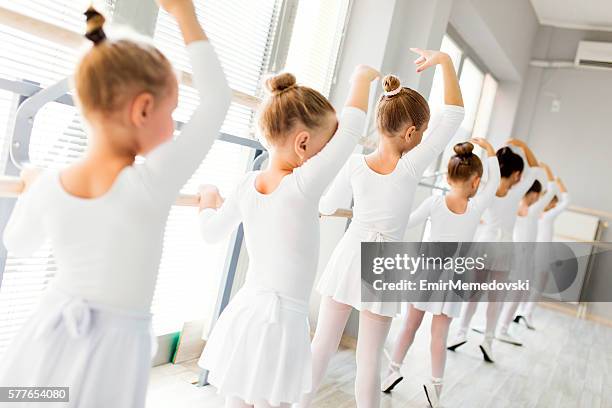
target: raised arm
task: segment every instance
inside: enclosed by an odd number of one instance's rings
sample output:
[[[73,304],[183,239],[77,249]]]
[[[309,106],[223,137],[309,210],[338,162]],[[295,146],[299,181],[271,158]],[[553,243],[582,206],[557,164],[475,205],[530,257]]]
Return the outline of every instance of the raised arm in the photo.
[[[352,190],[350,178],[351,176],[351,171],[352,157],[345,164],[335,178],[330,187],[322,197],[319,203],[319,212],[324,215],[330,215],[343,206],[346,205],[347,198],[352,196]],[[356,156],[360,158],[362,156]]]
[[[509,139],[506,144],[510,145],[515,146],[521,149],[524,153],[527,163],[531,167],[535,167],[539,166],[538,160],[533,152],[526,143],[520,140],[516,139]]]
[[[225,200],[221,197],[216,187],[208,185],[200,187],[200,228],[201,234],[205,242],[210,243],[215,243],[220,241],[225,238],[235,230],[242,220],[239,204],[240,201],[239,196],[244,183],[240,183],[236,191]]]
[[[402,158],[401,164],[414,176],[418,178],[443,150],[455,134],[464,118],[463,101],[458,79],[451,58],[445,53],[439,51],[423,50],[416,48],[410,49],[421,56],[414,62],[417,66],[417,72],[422,72],[428,68],[440,65],[443,73],[444,87],[444,105],[439,113],[435,114],[430,121],[426,135],[423,141]]]
[[[551,201],[558,193],[558,188],[554,180],[547,183],[547,189],[545,193],[534,203],[529,207],[529,213],[533,215],[538,216],[543,212],[546,207]]]
[[[409,229],[421,224],[430,216],[431,209],[434,199],[433,195],[425,199],[411,214],[406,228]]]
[[[488,141],[482,138],[474,138],[469,141],[485,149],[488,157],[487,162],[487,167],[488,179],[483,188],[481,188],[474,199],[477,207],[483,211],[489,206],[495,195],[499,185],[501,178],[499,163],[494,149]]]
[[[49,205],[49,197],[45,195],[45,190],[52,181],[50,177],[45,175],[41,177],[30,177],[26,172],[22,172],[22,179],[25,185],[24,191],[19,197],[7,224],[4,229],[3,240],[5,246],[8,251],[18,256],[28,256],[40,248],[48,237],[44,226],[43,219],[45,211],[45,206]],[[51,174],[56,175],[55,171]]]
[[[159,0],[160,4],[176,18],[183,35],[192,66],[193,74],[193,84],[199,95],[199,105],[183,128],[178,138],[162,145],[148,155],[144,164],[138,166],[144,181],[157,199],[169,204],[174,200],[180,189],[200,165],[218,135],[230,105],[232,94],[217,56],[198,22],[191,0]]]
[[[351,86],[345,106],[339,121],[338,129],[331,139],[320,152],[308,160],[301,166],[297,168],[293,172],[300,188],[305,195],[319,199],[322,194],[352,153],[364,130],[371,82],[379,77],[379,73],[374,69],[360,64],[355,70],[351,82]]]
[[[555,207],[543,213],[543,217],[550,218],[554,219],[569,207],[570,201],[570,196],[564,184],[559,177],[556,181],[559,192],[558,198],[559,200]]]

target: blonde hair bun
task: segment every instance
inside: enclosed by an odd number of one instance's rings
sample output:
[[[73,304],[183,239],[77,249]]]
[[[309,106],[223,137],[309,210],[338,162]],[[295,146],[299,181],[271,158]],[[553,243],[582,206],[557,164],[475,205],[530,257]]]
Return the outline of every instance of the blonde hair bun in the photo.
[[[391,93],[396,92],[401,89],[402,85],[400,79],[396,76],[392,74],[390,74],[385,76],[382,80],[382,86],[385,93]]]
[[[463,143],[459,143],[454,146],[454,151],[458,156],[463,157],[467,157],[471,156],[474,148],[473,144],[469,142],[461,142]]]
[[[266,87],[270,93],[274,94],[282,92],[287,90],[296,86],[296,78],[293,74],[289,73],[282,73],[269,77],[266,81]]]

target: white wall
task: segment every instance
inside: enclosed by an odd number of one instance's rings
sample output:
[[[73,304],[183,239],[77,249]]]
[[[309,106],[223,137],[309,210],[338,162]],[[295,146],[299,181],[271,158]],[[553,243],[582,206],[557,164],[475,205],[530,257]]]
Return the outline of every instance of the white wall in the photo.
[[[547,162],[566,183],[574,205],[612,212],[612,191],[610,158],[612,154],[612,100],[610,94],[612,87],[612,70],[576,69],[545,69],[530,67],[520,102],[520,107],[514,127],[514,134],[518,137],[527,139],[541,161]],[[573,60],[579,40],[612,41],[612,33],[594,32],[543,27],[539,31],[533,55],[535,59],[558,60]],[[611,264],[605,263],[595,266],[589,290],[608,290],[612,287]],[[612,304],[591,304],[591,312],[612,319]],[[550,110],[554,99],[561,100],[561,109],[556,114]],[[608,227],[603,236],[603,241],[612,241],[612,232]]]

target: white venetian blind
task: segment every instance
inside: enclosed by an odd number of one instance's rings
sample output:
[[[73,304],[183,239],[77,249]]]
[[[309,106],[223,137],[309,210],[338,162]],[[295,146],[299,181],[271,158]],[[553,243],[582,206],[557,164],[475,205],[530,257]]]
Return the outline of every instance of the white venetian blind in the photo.
[[[153,323],[158,334],[178,330],[184,321],[205,316],[215,303],[220,274],[227,251],[227,241],[214,246],[206,246],[200,241],[195,208],[173,208],[169,217],[164,242],[164,249],[152,311],[156,314]],[[198,12],[221,58],[232,87],[253,95],[258,94],[261,75],[267,70],[271,45],[275,34],[278,0],[253,1],[229,1],[196,1]],[[49,245],[27,258],[16,258],[9,253],[0,290],[0,354],[33,310],[46,286],[55,274],[56,269]],[[0,25],[0,78],[33,81],[45,87],[72,73],[77,57],[76,51]],[[62,167],[80,157],[86,149],[87,140],[75,107],[50,102],[37,114],[31,139],[30,156],[35,165],[47,167]],[[182,192],[194,193],[199,183],[214,183],[220,187],[222,194],[228,194],[247,168],[251,151],[244,147],[218,141]],[[39,19],[79,31],[83,28],[82,4],[64,0],[54,2],[17,0],[10,5],[15,10]],[[160,12],[154,40],[179,69],[190,70],[178,28],[167,14]],[[223,127],[224,132],[239,135],[250,135],[254,116],[250,109],[233,105]],[[19,96],[0,90],[0,132],[4,162],[6,159],[8,132]],[[181,84],[179,107],[175,113],[175,119],[182,122],[188,119],[197,102],[194,90]]]
[[[299,2],[286,63],[285,70],[295,74],[299,83],[306,85],[318,90],[323,94],[328,96],[334,81],[335,70],[342,40],[346,21],[348,16],[349,0],[309,0]]]
[[[173,208],[169,217],[164,244],[164,251],[152,308],[156,333],[165,333],[180,330],[184,321],[211,318],[219,289],[221,275],[227,256],[230,237],[216,245],[207,245],[201,240],[197,225],[196,210],[189,208]],[[263,0],[255,2],[248,0],[204,0],[196,2],[196,12],[219,57],[232,88],[254,96],[259,95],[262,76],[267,72],[276,29],[279,0]],[[248,168],[253,150],[218,140],[200,167],[184,188],[184,192],[195,193],[198,184],[209,183],[218,185],[223,195],[229,194]],[[156,43],[178,69],[191,72],[180,32],[174,20],[162,10],[158,17],[154,39]],[[225,133],[248,137],[252,135],[254,112],[250,109],[233,103],[222,128]],[[196,106],[197,98],[192,89],[181,85],[180,102],[174,119],[185,121]]]

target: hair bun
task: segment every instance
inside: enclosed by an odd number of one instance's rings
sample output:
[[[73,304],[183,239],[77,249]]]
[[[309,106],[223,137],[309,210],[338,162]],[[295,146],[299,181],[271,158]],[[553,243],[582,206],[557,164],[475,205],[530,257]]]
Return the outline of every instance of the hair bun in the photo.
[[[91,5],[85,12],[86,20],[87,24],[85,37],[91,41],[96,45],[103,41],[107,38],[103,29],[103,26],[105,22],[105,17],[94,8]]]
[[[382,86],[386,96],[392,96],[400,92],[402,88],[401,82],[399,78],[392,74],[390,74],[385,76],[382,80]]]
[[[461,157],[470,157],[473,153],[474,146],[472,143],[468,142],[461,142],[463,143],[459,143],[454,146],[454,150],[456,154],[457,155]]]
[[[293,74],[289,73],[283,73],[269,77],[266,81],[266,87],[270,93],[275,94],[285,91],[296,86],[296,78]]]

